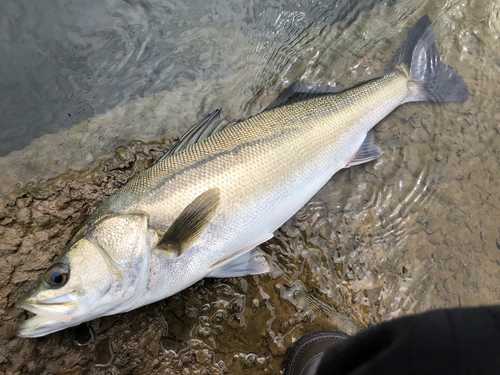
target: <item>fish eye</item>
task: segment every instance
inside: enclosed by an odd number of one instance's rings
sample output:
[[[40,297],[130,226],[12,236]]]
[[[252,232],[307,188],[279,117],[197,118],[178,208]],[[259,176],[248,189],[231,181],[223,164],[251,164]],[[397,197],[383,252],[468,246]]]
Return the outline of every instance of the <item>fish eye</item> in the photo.
[[[65,264],[61,263],[56,263],[47,270],[45,274],[45,280],[48,284],[53,286],[60,287],[64,285],[67,281],[69,277],[69,269]]]

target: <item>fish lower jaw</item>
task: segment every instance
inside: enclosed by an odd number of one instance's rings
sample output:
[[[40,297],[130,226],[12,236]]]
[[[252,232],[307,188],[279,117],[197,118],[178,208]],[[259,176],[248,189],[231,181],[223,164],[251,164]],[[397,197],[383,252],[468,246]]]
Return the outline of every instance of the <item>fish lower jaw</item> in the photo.
[[[41,303],[34,304],[22,301],[17,301],[16,307],[24,309],[35,314],[35,315],[18,324],[15,329],[15,334],[20,337],[25,337],[30,338],[43,336],[78,324],[81,322],[73,320],[73,314],[75,310],[76,304],[75,302],[61,302],[45,301]]]
[[[50,317],[38,314],[19,323],[15,329],[15,333],[18,337],[27,338],[33,338],[45,336],[52,333],[63,330],[70,327],[76,326],[84,322],[92,319],[92,317],[77,317],[68,322],[54,319]]]
[[[54,330],[48,330],[49,326],[53,326],[58,321],[54,321],[42,316],[36,315],[18,324],[15,329],[15,333],[18,337],[29,338],[33,338],[43,336],[56,331]]]
[[[76,302],[58,302],[44,301],[36,304],[27,302],[18,301],[16,304],[16,307],[24,309],[35,314],[39,317],[48,320],[63,322],[69,322],[73,319],[73,315],[76,307]]]

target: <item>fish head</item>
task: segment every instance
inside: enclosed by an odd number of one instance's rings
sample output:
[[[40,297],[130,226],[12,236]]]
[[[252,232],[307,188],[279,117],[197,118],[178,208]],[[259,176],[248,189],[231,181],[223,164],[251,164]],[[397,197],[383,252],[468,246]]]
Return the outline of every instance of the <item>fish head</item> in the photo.
[[[15,306],[33,312],[34,316],[20,323],[16,328],[16,334],[21,337],[40,337],[101,316],[129,310],[135,307],[137,302],[142,296],[149,277],[149,254],[146,236],[147,219],[139,215],[123,215],[103,220],[70,243],[63,253],[44,272],[26,293],[17,302]]]
[[[72,246],[50,266],[44,272],[27,292],[17,301],[16,306],[27,310],[37,315],[23,322],[16,327],[17,335],[23,337],[38,337],[77,324],[82,320],[78,319],[84,314],[88,316],[93,315],[92,306],[99,310],[105,301],[115,292],[120,290],[123,283],[121,275],[106,258],[102,250],[95,244],[83,237]]]

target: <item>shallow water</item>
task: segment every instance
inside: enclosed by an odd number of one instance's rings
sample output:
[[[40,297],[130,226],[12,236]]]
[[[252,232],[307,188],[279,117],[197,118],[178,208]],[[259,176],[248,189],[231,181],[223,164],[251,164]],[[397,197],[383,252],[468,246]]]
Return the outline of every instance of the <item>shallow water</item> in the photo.
[[[280,373],[290,345],[305,332],[320,329],[340,329],[351,334],[390,318],[437,308],[498,303],[500,295],[500,199],[499,180],[500,64],[500,3],[491,1],[429,1],[363,2],[363,6],[341,1],[337,6],[307,2],[266,4],[255,2],[206,5],[169,2],[165,8],[152,2],[108,2],[102,13],[93,8],[63,8],[88,28],[69,20],[61,23],[57,40],[92,42],[93,51],[58,60],[56,64],[38,63],[55,73],[45,75],[49,83],[70,81],[76,63],[82,71],[97,64],[110,75],[104,81],[94,69],[74,87],[43,104],[25,99],[14,116],[2,114],[2,129],[26,126],[33,135],[27,147],[0,158],[0,166],[6,175],[0,183],[0,251],[0,309],[0,370],[9,373],[150,373]],[[460,73],[472,94],[466,103],[432,104],[428,103],[408,104],[397,109],[375,128],[376,142],[385,153],[378,161],[338,172],[320,192],[278,231],[273,239],[261,246],[271,265],[271,275],[205,280],[166,300],[128,313],[103,318],[38,340],[12,338],[13,327],[26,315],[12,305],[59,252],[77,228],[100,201],[156,159],[170,146],[173,139],[205,114],[220,106],[230,118],[242,118],[262,110],[283,88],[298,79],[345,88],[380,75],[388,70],[391,59],[412,25],[424,14],[430,15],[443,61]],[[80,99],[92,106],[91,117],[86,114],[69,124],[56,120]],[[96,47],[105,36],[118,43],[110,49]],[[53,115],[25,123],[37,109]],[[40,188],[26,187],[13,191],[16,182],[24,186],[29,181]],[[35,96],[39,91],[33,81],[25,78]],[[108,13],[117,19],[111,28],[105,20]],[[30,11],[28,7],[18,10],[19,20]],[[127,81],[137,73],[137,88]],[[67,64],[67,76],[56,70]],[[65,32],[76,24],[75,34]],[[151,74],[152,80],[140,81]],[[66,53],[72,49],[63,43]]]

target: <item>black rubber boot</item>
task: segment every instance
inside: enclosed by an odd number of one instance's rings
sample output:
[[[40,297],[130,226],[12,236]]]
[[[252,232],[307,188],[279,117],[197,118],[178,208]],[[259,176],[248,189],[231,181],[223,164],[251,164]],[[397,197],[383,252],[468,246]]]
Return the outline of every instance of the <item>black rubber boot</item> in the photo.
[[[284,373],[284,375],[315,375],[318,366],[324,351],[329,347],[337,342],[345,339],[350,336],[340,331],[325,330],[310,333],[300,338],[294,345],[289,355]]]

